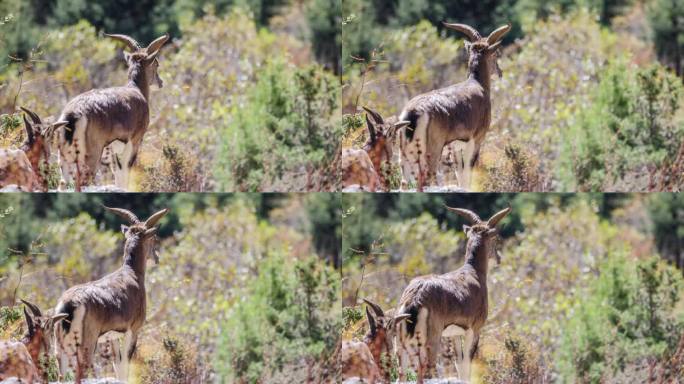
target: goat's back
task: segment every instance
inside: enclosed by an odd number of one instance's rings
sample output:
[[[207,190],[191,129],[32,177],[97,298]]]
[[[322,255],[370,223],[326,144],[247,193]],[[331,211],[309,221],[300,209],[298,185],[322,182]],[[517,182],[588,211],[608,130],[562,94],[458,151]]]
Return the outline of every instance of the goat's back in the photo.
[[[398,119],[411,122],[406,129],[408,141],[412,139],[410,133],[417,128],[417,120],[424,115],[429,115],[430,130],[438,129],[443,136],[443,140],[447,143],[456,140],[468,141],[472,138],[478,139],[484,136],[489,125],[491,117],[491,105],[489,96],[481,85],[472,78],[463,82],[416,96],[407,103]],[[437,133],[430,132],[431,136]]]
[[[72,287],[63,293],[54,312],[68,314],[67,321],[60,322],[63,332],[69,333],[76,309],[86,307],[85,320],[98,325],[100,334],[110,331],[124,332],[132,326],[142,326],[145,317],[146,303],[144,282],[139,280],[131,269],[124,267],[96,281]]]
[[[145,132],[137,132],[146,129],[149,123],[149,107],[147,101],[138,88],[126,86],[92,90],[77,96],[70,101],[63,110],[60,120],[70,122],[62,132],[67,143],[71,141],[69,136],[73,134],[76,121],[84,118],[87,119],[87,131],[93,130],[98,132],[89,132],[85,135],[91,141],[90,135],[100,135],[107,144],[114,140],[120,140],[126,142],[135,136]]]
[[[466,329],[471,328],[479,328],[483,325],[487,315],[487,293],[486,284],[470,265],[466,265],[455,271],[440,275],[430,275],[414,278],[403,291],[399,304],[402,313],[407,313],[412,316],[406,321],[409,328],[416,323],[420,309],[426,308],[432,321],[440,321],[444,327],[454,324]]]

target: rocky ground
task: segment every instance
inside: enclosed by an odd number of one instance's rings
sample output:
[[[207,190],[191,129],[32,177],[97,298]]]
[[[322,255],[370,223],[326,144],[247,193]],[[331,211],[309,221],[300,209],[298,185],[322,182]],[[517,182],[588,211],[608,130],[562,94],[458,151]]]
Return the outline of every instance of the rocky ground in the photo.
[[[87,379],[82,381],[82,384],[125,384],[125,383],[116,379],[112,378],[102,378],[98,379]],[[70,384],[73,382],[52,382],[49,384]]]
[[[425,384],[467,384],[467,382],[454,378],[436,378],[434,379],[429,379],[424,381]],[[365,384],[365,382],[359,379],[353,378],[355,379],[348,379],[343,382],[343,384]],[[412,384],[416,382],[395,382],[392,384]]]
[[[125,384],[125,383],[113,378],[101,378],[99,379],[87,379],[82,381],[82,384]],[[26,382],[18,379],[12,378],[8,378],[10,379],[3,380],[1,384],[25,384]],[[50,384],[70,384],[73,382],[50,382]]]
[[[100,186],[87,186],[82,188],[82,192],[89,193],[123,193],[127,192],[127,191],[114,185],[102,185]],[[0,188],[0,193],[19,192],[26,192],[15,185],[15,184]],[[68,189],[62,192],[74,192],[74,189]],[[59,192],[61,191],[55,190],[49,190],[49,192]]]
[[[448,192],[465,193],[470,192],[455,185],[446,185],[444,186],[429,186],[424,188],[422,192],[431,193],[443,193]],[[347,193],[356,192],[371,192],[368,190],[358,185],[352,185],[345,188],[341,191]],[[389,192],[396,193],[412,193],[418,191],[415,189],[407,189],[405,190],[392,190]]]

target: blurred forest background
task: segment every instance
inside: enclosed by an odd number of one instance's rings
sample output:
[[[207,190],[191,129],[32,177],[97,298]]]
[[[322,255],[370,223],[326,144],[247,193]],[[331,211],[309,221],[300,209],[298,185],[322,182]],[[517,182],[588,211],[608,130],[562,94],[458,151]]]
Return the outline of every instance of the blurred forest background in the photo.
[[[499,62],[504,77],[492,81],[492,124],[483,147],[479,171],[475,178],[474,190],[507,192],[524,191],[680,191],[684,186],[684,119],[682,91],[682,64],[684,52],[684,2],[677,0],[344,0],[343,5],[343,147],[360,146],[366,133],[360,106],[368,105],[386,116],[398,114],[407,101],[418,94],[464,81],[467,59],[461,34],[442,29],[441,21],[465,23],[473,26],[485,35],[507,22],[513,25],[512,31],[506,35]]]
[[[444,205],[469,208],[485,218],[510,205],[513,211],[502,221],[498,249],[502,261],[490,260],[488,282],[490,303],[489,317],[480,342],[480,350],[474,375],[476,383],[673,383],[684,376],[684,242],[684,197],[679,194],[644,194],[447,194],[343,194],[343,311],[345,322],[344,339],[359,337],[367,329],[361,299],[368,298],[386,308],[394,308],[406,284],[413,278],[423,274],[448,272],[462,266],[465,247],[464,220],[445,209]]]
[[[69,0],[3,0],[0,4],[0,146],[20,144],[24,131],[16,107],[25,106],[43,116],[57,117],[68,100],[89,89],[126,85],[126,69],[121,47],[101,33],[127,33],[144,45],[167,32],[173,37],[160,54],[160,75],[165,84],[161,91],[152,86],[150,128],[145,136],[133,182],[138,191],[276,191],[329,190],[336,188],[335,172],[331,172],[339,148],[340,126],[339,82],[341,42],[341,8],[339,0],[127,0],[73,1]]]
[[[341,324],[339,259],[341,239],[340,200],[332,194],[300,195],[264,194],[232,194],[40,195],[14,194],[0,196],[0,339],[19,337],[24,326],[21,306],[15,306],[19,298],[30,300],[45,310],[54,307],[60,294],[70,286],[99,278],[120,267],[124,241],[120,231],[121,219],[104,211],[100,204],[129,209],[143,218],[164,207],[171,209],[160,224],[159,247],[160,264],[149,261],[146,279],[148,310],[133,371],[137,383],[267,382],[284,383],[324,380],[335,374],[332,355],[339,338]]]

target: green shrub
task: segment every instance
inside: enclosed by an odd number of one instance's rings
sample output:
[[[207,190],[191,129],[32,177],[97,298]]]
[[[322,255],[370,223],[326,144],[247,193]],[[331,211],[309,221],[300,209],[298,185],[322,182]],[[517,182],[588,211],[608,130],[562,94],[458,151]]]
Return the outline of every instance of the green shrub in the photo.
[[[322,265],[309,258],[286,264],[282,255],[272,254],[259,263],[259,275],[247,285],[242,299],[228,311],[228,318],[222,325],[222,332],[216,357],[216,369],[223,383],[237,381],[253,383],[264,382],[274,383],[305,382],[312,377],[322,378],[333,374],[335,361],[329,361],[330,355],[338,342],[341,322],[341,309],[339,305],[339,276],[330,268]]]
[[[338,150],[339,123],[334,116],[337,110],[339,88],[335,78],[314,65],[298,69],[277,59],[267,62],[260,72],[256,84],[248,93],[245,103],[233,107],[229,124],[223,132],[220,148],[217,157],[219,161],[215,173],[222,190],[240,190],[255,191],[287,189],[292,190],[302,190],[316,181],[327,176],[313,171],[332,160]]]
[[[644,169],[662,167],[665,159],[675,157],[684,136],[684,126],[676,121],[675,115],[678,110],[682,86],[680,80],[657,65],[644,69],[635,69],[620,61],[613,61],[607,67],[593,96],[594,103],[581,112],[576,122],[564,134],[563,148],[561,163],[561,176],[567,188],[587,191],[615,189],[644,190],[648,181],[640,180],[634,176],[639,173],[645,174]]]
[[[630,369],[630,366],[642,364],[644,359],[660,359],[668,351],[674,350],[681,335],[681,328],[684,324],[681,314],[677,315],[676,308],[680,298],[683,283],[680,273],[654,258],[633,263],[623,254],[612,254],[601,266],[599,275],[589,286],[583,300],[579,300],[571,310],[559,352],[559,370],[567,381],[592,383],[613,382],[611,378],[619,377],[621,372]],[[631,377],[635,381],[645,381],[644,377]]]

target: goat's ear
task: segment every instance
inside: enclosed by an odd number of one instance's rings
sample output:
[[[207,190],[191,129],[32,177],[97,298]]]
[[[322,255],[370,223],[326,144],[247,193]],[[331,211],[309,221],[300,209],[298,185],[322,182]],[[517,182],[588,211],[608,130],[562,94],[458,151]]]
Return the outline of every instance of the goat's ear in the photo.
[[[121,227],[121,231],[125,236],[127,232],[128,232],[129,228],[130,227],[122,224]]]
[[[471,227],[467,225],[463,225],[463,230],[466,235],[468,235],[469,231],[470,231]]]
[[[156,235],[157,231],[158,231],[158,227],[155,227],[145,230],[144,235],[146,237],[154,235]]]
[[[35,321],[31,314],[27,311],[26,307],[23,308],[25,320],[27,327],[29,336],[33,335],[35,331]]]
[[[132,54],[126,51],[123,51],[125,61],[127,62],[125,63],[130,63],[131,55]]]
[[[489,46],[488,45],[487,51],[491,53],[496,52],[499,47],[500,47],[501,41],[499,41],[495,43]]]
[[[377,329],[377,326],[376,321],[374,316],[370,311],[368,306],[366,306],[366,314],[368,321],[371,334],[375,334]]]

